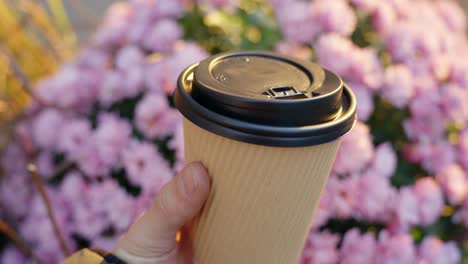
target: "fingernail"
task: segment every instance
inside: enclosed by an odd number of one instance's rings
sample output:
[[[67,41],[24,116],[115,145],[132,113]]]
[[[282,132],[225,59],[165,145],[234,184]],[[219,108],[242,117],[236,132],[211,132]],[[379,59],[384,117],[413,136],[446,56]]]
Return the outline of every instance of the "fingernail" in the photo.
[[[187,198],[191,197],[198,187],[199,185],[199,170],[194,166],[198,166],[194,164],[187,166],[185,173],[182,174],[182,183],[180,187],[181,187],[181,193]]]

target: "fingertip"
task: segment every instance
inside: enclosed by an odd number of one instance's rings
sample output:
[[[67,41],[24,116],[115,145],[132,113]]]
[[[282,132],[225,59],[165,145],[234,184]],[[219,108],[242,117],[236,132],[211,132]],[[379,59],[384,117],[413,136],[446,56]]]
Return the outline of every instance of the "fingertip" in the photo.
[[[205,181],[208,182],[210,181],[207,169],[206,168],[200,161],[196,161],[189,164],[189,166],[191,166],[195,174],[199,177],[201,181]]]
[[[207,170],[204,165],[200,162],[198,160],[187,165],[186,169],[189,170],[194,182],[196,182],[196,193],[195,193],[197,196],[206,197],[208,194],[210,186],[210,179]]]
[[[208,175],[207,171],[203,164],[199,161],[195,161],[188,164],[187,167],[189,169],[195,174],[199,177],[207,177]]]

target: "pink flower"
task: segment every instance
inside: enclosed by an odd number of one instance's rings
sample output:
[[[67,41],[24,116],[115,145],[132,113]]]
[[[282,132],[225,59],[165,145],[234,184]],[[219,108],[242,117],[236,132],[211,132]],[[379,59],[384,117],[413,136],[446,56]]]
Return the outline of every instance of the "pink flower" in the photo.
[[[310,60],[312,54],[312,50],[309,48],[302,45],[289,43],[289,42],[284,41],[276,44],[275,47],[276,51],[284,54],[298,58],[305,60]]]
[[[346,135],[343,138],[334,163],[333,167],[333,171],[339,174],[344,174],[358,171],[364,168],[371,160],[374,153],[373,150],[373,146],[370,137],[370,133],[369,129],[365,124],[358,122],[354,128]],[[359,153],[359,155],[350,155],[350,153]]]
[[[57,141],[58,139],[58,149],[73,157],[74,153],[79,152],[82,147],[86,145],[91,139],[92,132],[91,125],[87,120],[83,119],[67,119],[63,124],[61,129],[58,134]]]
[[[33,138],[35,143],[40,147],[46,149],[54,149],[56,146],[56,131],[60,130],[60,128],[63,123],[65,119],[62,113],[57,110],[49,108],[46,108],[39,113],[33,122],[32,128]]]
[[[96,145],[99,157],[103,160],[103,162],[110,166],[112,166],[119,163],[120,153],[126,148],[129,143],[132,129],[131,125],[125,120],[119,118],[111,114],[102,114],[99,118],[99,125],[96,130],[94,136],[94,144]]]
[[[425,158],[422,162],[423,167],[431,173],[439,173],[441,170],[455,162],[456,156],[455,149],[449,142],[445,141],[438,141],[431,145],[430,148],[429,156],[425,157]],[[437,160],[437,163],[432,161]]]
[[[416,195],[411,187],[404,187],[399,190],[399,192],[394,202],[394,207],[393,209],[396,217],[395,222],[397,228],[402,231],[406,232],[410,227],[415,225],[419,223],[418,203],[418,199]]]
[[[155,94],[163,94],[167,91],[174,90],[176,84],[171,82],[171,78],[168,76],[172,69],[169,62],[169,59],[166,58],[151,64],[147,64],[144,70],[144,82],[146,87],[150,93]]]
[[[447,195],[450,203],[454,204],[458,204],[462,203],[465,198],[468,197],[468,180],[464,171],[459,165],[455,164],[443,168],[437,178],[441,183],[442,187]]]
[[[94,40],[97,45],[103,47],[113,47],[117,45],[123,45],[127,37],[127,33],[129,29],[130,22],[134,14],[134,10],[128,2],[116,2],[110,6],[107,12],[102,26],[98,30],[94,37]]]
[[[131,68],[143,64],[145,59],[143,51],[141,51],[138,47],[134,45],[130,45],[120,49],[116,56],[115,60],[115,64],[117,68],[123,70]]]
[[[414,90],[412,74],[406,66],[399,64],[401,65],[393,65],[388,67],[385,72],[385,76],[384,83],[382,89],[382,94],[384,98],[388,100],[397,107],[401,108],[406,105],[411,98],[414,94]]]
[[[455,84],[445,84],[441,89],[441,106],[443,111],[447,118],[461,124],[468,120],[468,93],[464,88],[459,86]]]
[[[358,178],[358,183],[354,190],[358,190],[355,195],[356,202],[355,205],[358,217],[374,221],[384,221],[388,219],[390,215],[391,203],[396,191],[392,188],[388,179],[368,172]]]
[[[124,82],[125,78],[121,72],[114,71],[110,71],[112,72],[107,73],[99,90],[99,101],[105,106],[109,106],[114,103],[124,98],[125,96]]]
[[[410,109],[412,115],[410,119],[405,121],[404,124],[405,131],[409,138],[421,141],[428,141],[433,139],[442,137],[445,129],[445,120],[438,106],[440,105],[440,98],[437,94],[431,93],[425,93],[415,97],[410,104]]]
[[[144,72],[143,67],[144,66],[140,65],[139,66],[135,66],[131,68],[127,69],[122,72],[123,78],[123,85],[125,97],[128,98],[134,97],[136,96],[144,90],[145,73]]]
[[[468,85],[468,66],[465,62],[465,60],[459,59],[458,60],[456,57],[451,60],[450,69],[450,80],[458,84],[463,87],[467,87]]]
[[[319,63],[328,69],[339,75],[347,81],[361,83],[370,89],[375,90],[379,88],[382,80],[383,69],[375,51],[369,48],[358,48],[347,38],[338,35],[331,32],[330,34],[322,35],[318,40],[315,46]]]
[[[42,151],[38,156],[36,162],[40,176],[46,179],[49,179],[54,176],[54,172],[55,168],[53,160],[53,156],[51,152],[46,151]]]
[[[425,27],[413,24],[409,25],[403,20],[401,20],[393,25],[386,41],[387,48],[395,60],[399,62],[402,61],[410,61],[416,58],[426,58],[439,53],[441,46],[440,39],[437,35],[427,31]]]
[[[31,180],[31,176],[26,172],[21,173],[17,172],[11,172],[5,176],[0,183],[0,204],[2,208],[2,212],[7,213],[13,218],[20,219],[24,217],[29,213],[30,209],[30,203],[36,189]]]
[[[76,58],[76,64],[79,68],[84,69],[89,69],[102,71],[107,69],[110,65],[111,59],[109,52],[105,50],[99,49],[95,47],[89,47],[91,48],[86,48],[79,52]]]
[[[381,85],[383,77],[383,68],[381,63],[376,53],[373,49],[369,48],[364,48],[360,49],[354,49],[349,55],[348,53],[349,67],[346,73],[342,76],[344,79],[362,83],[372,90],[377,90]]]
[[[315,47],[318,59],[318,62],[326,68],[334,72],[339,75],[342,75],[347,73],[351,63],[349,57],[352,52],[357,49],[354,45],[349,39],[344,37],[337,34],[329,33],[330,34],[325,34],[320,37],[315,45]]]
[[[27,257],[20,251],[15,247],[13,246],[8,246],[7,248],[3,249],[0,259],[1,264],[2,263],[15,264],[33,264],[33,262],[27,259]]]
[[[112,103],[124,98],[137,96],[143,90],[144,86],[145,72],[144,73],[145,59],[145,54],[136,45],[131,45],[121,49],[117,55],[115,62],[117,70],[112,71],[107,77],[107,82],[105,82],[101,90],[101,94],[108,95],[103,98],[110,98],[106,101]]]
[[[461,259],[461,255],[457,246],[455,242],[448,242],[444,243],[438,238],[431,236],[426,236],[422,242],[419,249],[419,258],[418,263],[437,264],[453,264],[460,263]]]
[[[170,57],[168,63],[170,68],[167,79],[170,84],[165,86],[164,88],[167,93],[172,95],[179,75],[184,69],[193,64],[204,59],[209,55],[206,51],[196,44],[191,42],[178,42],[175,49],[175,53]]]
[[[68,172],[64,178],[62,183],[59,188],[66,200],[70,201],[77,200],[81,199],[83,195],[89,187],[85,181],[84,181],[83,177],[79,172],[75,171],[70,171],[72,172]]]
[[[346,232],[343,239],[340,252],[340,263],[345,264],[368,264],[372,263],[376,252],[376,241],[372,233],[367,233],[361,234],[358,229],[354,228]]]
[[[383,1],[379,2],[373,0],[373,4],[372,23],[375,30],[377,32],[382,36],[386,36],[391,30],[397,20],[397,14],[395,9],[388,3]]]
[[[156,23],[151,27],[150,31],[145,34],[143,41],[143,45],[146,49],[157,52],[162,52],[167,53],[172,51],[174,47],[175,42],[180,39],[183,33],[181,28],[174,20],[166,19],[162,19]]]
[[[122,157],[125,170],[130,181],[141,186],[144,192],[155,194],[161,189],[163,185],[171,179],[173,174],[167,162],[157,151],[156,146],[148,143],[142,143],[133,141],[127,149],[122,152]]]
[[[328,199],[324,198],[323,194],[316,209],[313,216],[311,230],[315,230],[319,228],[325,224],[329,220],[330,214],[327,202]]]
[[[313,24],[313,19],[311,15],[310,8],[311,4],[303,1],[299,1],[291,1],[283,5],[275,10],[281,28],[284,35],[285,39],[292,43],[309,42],[318,34],[320,30],[320,26]]]
[[[350,0],[350,4],[351,3],[358,8],[365,11],[366,12],[372,12],[378,6],[379,2],[378,0]]]
[[[101,156],[98,147],[91,141],[84,145],[78,150],[74,152],[73,157],[77,163],[79,167],[87,176],[95,178],[95,177],[106,176],[108,175],[111,169],[111,165],[106,162],[107,158]]]
[[[92,185],[88,198],[89,202],[90,210],[100,214],[104,214],[107,220],[106,222],[110,224],[119,231],[123,231],[127,229],[132,222],[135,216],[133,210],[133,198],[128,194],[113,180],[108,180],[96,185]]]
[[[47,263],[57,263],[65,257],[61,253],[61,252],[58,240],[56,238],[52,225],[48,216],[46,208],[40,195],[36,194],[29,204],[29,213],[27,218],[19,224],[19,233],[30,245],[34,245],[34,252],[47,261]],[[52,203],[57,221],[62,234],[64,235],[65,241],[70,248],[73,249],[69,231],[69,216],[70,212],[66,206],[63,196],[59,193],[51,189],[47,189],[48,194]]]
[[[455,1],[439,1],[435,3],[436,9],[448,28],[449,29],[455,32],[459,32],[463,34],[466,32],[466,18],[463,9],[461,9],[459,4]]]
[[[374,110],[374,104],[372,92],[371,90],[364,86],[356,83],[349,83],[348,85],[350,86],[353,91],[357,99],[358,104],[357,105],[357,111],[358,117],[360,121],[364,121],[368,120],[368,119]]]
[[[114,146],[103,146],[101,143],[97,142],[95,136],[91,130],[90,123],[83,119],[75,119],[64,125],[64,128],[61,132],[59,137],[60,147],[68,156],[70,160],[75,161],[83,172],[88,176],[92,177],[103,176],[108,174],[112,166],[109,162],[110,160],[115,159],[115,156],[110,156],[108,157],[102,156],[112,152],[107,151]],[[104,126],[101,130],[99,138],[100,138],[101,142],[105,142],[105,134],[108,129]]]
[[[50,78],[45,80],[37,92],[39,97],[43,98],[52,105],[57,105],[64,108],[78,108],[87,107],[95,98],[98,93],[98,89],[102,76],[102,72],[78,67],[77,65],[70,64],[64,66],[60,71]]]
[[[182,15],[183,10],[184,6],[182,2],[183,2],[183,0],[163,1],[158,1],[156,0],[154,5],[154,11],[156,16],[161,17],[169,17],[176,18]]]
[[[427,64],[428,70],[429,72],[430,70],[430,74],[434,76],[434,78],[441,82],[445,82],[448,78],[450,73],[450,60],[447,54],[436,54],[436,55],[429,57],[428,66]]]
[[[150,138],[160,137],[165,136],[173,132],[177,123],[179,114],[174,110],[169,107],[167,99],[165,95],[146,95],[146,97],[141,100],[137,106],[135,112],[136,124],[138,129],[146,136]]]
[[[429,225],[438,219],[441,213],[444,204],[443,201],[443,197],[441,189],[433,179],[429,177],[425,177],[417,180],[413,188],[415,193],[418,204],[419,222],[423,225]]]
[[[216,8],[223,8],[227,10],[232,10],[238,5],[237,0],[201,0],[200,2],[201,4],[208,5],[211,9]]]
[[[311,15],[310,15],[312,20],[309,26],[316,25],[319,27],[321,33],[334,32],[344,36],[350,36],[354,32],[357,22],[357,18],[353,10],[346,1],[340,0],[331,1],[315,1],[311,4],[309,8]]]
[[[454,218],[455,221],[463,223],[466,228],[468,225],[468,199],[465,199],[465,200],[462,206],[458,212],[456,214]]]
[[[27,159],[25,154],[20,146],[17,142],[11,142],[4,147],[1,152],[0,159],[0,168],[9,174],[14,173],[26,173],[27,165]]]
[[[378,175],[383,177],[390,178],[394,173],[396,169],[397,163],[397,157],[395,151],[390,143],[383,143],[378,146],[375,150],[374,158],[371,163],[370,170]]]
[[[378,243],[376,251],[379,254],[376,254],[373,263],[391,264],[395,263],[404,264],[411,264],[415,263],[416,258],[416,254],[414,246],[412,237],[408,234],[400,234],[391,236],[388,232],[384,230],[379,235]]]
[[[468,170],[468,130],[466,129],[459,134],[459,140],[457,147],[457,156],[458,160],[465,170]]]
[[[357,177],[349,177],[343,180],[340,180],[336,177],[330,177],[321,198],[326,204],[331,216],[341,218],[347,218],[351,216],[354,212],[357,202],[356,198],[357,187],[359,182]]]
[[[439,86],[439,85],[434,77],[428,74],[420,74],[422,75],[413,76],[415,92],[415,96],[420,96],[426,93],[434,93],[438,94]],[[437,100],[438,102],[441,100]],[[413,99],[414,101],[414,96]]]
[[[119,233],[127,229],[135,217],[135,213],[133,207],[133,198],[126,193],[116,182],[110,179],[97,184],[87,185],[78,174],[69,175],[71,180],[65,183],[63,189],[72,191],[67,197],[67,201],[71,209],[72,214],[71,219],[72,221],[70,227],[74,232],[83,236],[88,239],[92,239],[99,236],[106,228],[113,227]]]
[[[339,254],[337,250],[337,246],[339,239],[339,237],[328,232],[326,231],[319,233],[310,233],[305,246],[303,250],[301,263],[304,264],[326,263],[329,264],[338,263],[339,258]]]

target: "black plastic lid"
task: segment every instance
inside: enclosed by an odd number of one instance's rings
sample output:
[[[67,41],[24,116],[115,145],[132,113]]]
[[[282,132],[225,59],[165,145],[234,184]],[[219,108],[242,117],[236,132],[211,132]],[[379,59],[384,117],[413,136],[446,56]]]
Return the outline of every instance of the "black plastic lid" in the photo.
[[[180,75],[174,98],[176,106],[186,118],[204,129],[229,138],[256,144],[275,146],[304,146],[324,143],[335,139],[343,135],[351,129],[356,119],[356,100],[351,91],[338,76],[315,64],[268,52],[236,52],[217,55],[191,66]]]

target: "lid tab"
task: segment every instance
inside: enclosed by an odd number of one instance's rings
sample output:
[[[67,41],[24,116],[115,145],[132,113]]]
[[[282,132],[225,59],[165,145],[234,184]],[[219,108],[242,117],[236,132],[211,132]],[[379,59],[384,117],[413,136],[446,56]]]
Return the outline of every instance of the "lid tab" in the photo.
[[[270,95],[271,96],[275,99],[292,99],[307,98],[304,91],[302,92],[297,91],[294,87],[290,86],[279,86],[275,87],[272,87],[268,89],[265,93]]]

